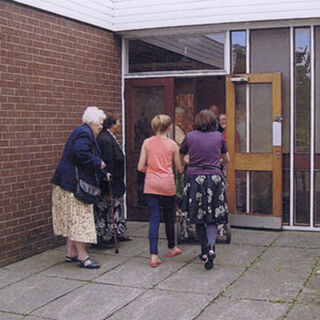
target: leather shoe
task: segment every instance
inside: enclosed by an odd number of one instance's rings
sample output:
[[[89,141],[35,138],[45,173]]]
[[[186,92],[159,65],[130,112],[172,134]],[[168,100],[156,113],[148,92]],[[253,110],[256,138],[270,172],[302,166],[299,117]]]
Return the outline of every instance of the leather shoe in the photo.
[[[89,258],[91,257],[87,257],[85,260],[81,261],[80,262],[79,267],[83,268],[92,269],[96,269],[100,268],[100,264],[96,261],[92,259]],[[91,262],[86,264],[87,261],[89,261]]]

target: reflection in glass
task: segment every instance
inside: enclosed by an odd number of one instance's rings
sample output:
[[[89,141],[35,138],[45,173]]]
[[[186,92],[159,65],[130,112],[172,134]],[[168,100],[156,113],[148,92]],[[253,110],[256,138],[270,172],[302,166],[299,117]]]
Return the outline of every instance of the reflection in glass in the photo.
[[[265,214],[272,214],[273,201],[272,190],[272,172],[264,171],[250,171],[250,184],[251,188],[250,197],[250,203],[251,207],[250,211],[254,213]]]
[[[283,169],[283,223],[285,224],[289,224],[290,212],[290,170],[288,169]]]
[[[153,135],[153,131],[150,123],[153,117],[158,114],[164,113],[165,109],[165,91],[164,87],[133,87],[133,101],[134,111],[133,116],[134,134],[132,138],[134,139],[134,150],[139,151],[144,140],[145,139]],[[138,204],[146,206],[147,205],[143,191],[144,187],[144,182],[145,174],[137,171],[136,182],[136,188],[137,194]]]
[[[214,33],[210,34],[184,35],[177,35],[153,37],[146,37],[135,40],[129,40],[129,72],[171,71],[178,70],[224,70],[225,33]]]
[[[248,210],[246,206],[247,183],[246,184],[247,178],[246,171],[237,171],[235,172],[236,186],[236,211],[239,212],[248,212]]]
[[[232,73],[246,73],[246,31],[235,31],[231,32],[231,39],[232,55],[231,59],[232,67],[231,66]]]
[[[235,151],[238,152],[246,152],[246,84],[236,84],[235,87],[235,124],[236,128],[235,141]]]
[[[315,30],[315,69],[314,67],[315,73],[315,132],[315,153],[320,154],[320,64],[319,66],[320,60],[320,27],[316,27]]]
[[[310,219],[310,175],[309,171],[301,170],[297,170],[294,172],[295,188],[295,211],[294,224],[300,224],[309,225]]]
[[[295,153],[310,153],[310,28],[296,28],[295,31]]]
[[[320,226],[320,171],[318,170],[319,171],[315,171],[315,183],[314,188],[315,192],[314,203],[314,216],[315,226]]]
[[[258,84],[251,84],[250,87],[250,152],[257,153],[272,153],[272,83],[260,83]]]
[[[139,151],[144,139],[150,137],[153,133],[150,123],[153,117],[158,114],[164,113],[165,107],[165,94],[164,87],[135,87],[133,90],[133,97],[134,113],[133,117],[134,129],[134,150]]]

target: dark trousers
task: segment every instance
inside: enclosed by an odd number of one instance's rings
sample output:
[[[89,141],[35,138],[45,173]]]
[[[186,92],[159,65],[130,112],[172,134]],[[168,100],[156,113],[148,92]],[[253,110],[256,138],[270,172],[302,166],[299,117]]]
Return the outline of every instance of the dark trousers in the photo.
[[[165,196],[149,194],[146,197],[149,208],[150,215],[149,236],[150,250],[150,254],[158,254],[158,240],[160,217],[160,208],[164,209],[163,210],[163,216],[165,223],[165,227],[166,235],[168,243],[169,250],[175,246],[175,196]]]

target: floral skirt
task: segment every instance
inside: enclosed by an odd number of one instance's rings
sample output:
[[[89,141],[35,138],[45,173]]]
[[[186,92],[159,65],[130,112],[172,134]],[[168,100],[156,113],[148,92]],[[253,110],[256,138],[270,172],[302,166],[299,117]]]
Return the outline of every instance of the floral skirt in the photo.
[[[94,215],[97,234],[98,238],[98,242],[101,241],[110,241],[113,237],[112,213],[111,210],[111,201],[104,196],[100,196],[98,200],[94,207]],[[114,197],[113,198],[115,227],[117,234],[120,235],[124,234],[127,229],[126,222],[123,218],[121,203],[122,197]]]
[[[52,201],[52,205],[53,227],[55,235],[61,235],[75,241],[89,243],[97,243],[97,238],[94,220],[93,205],[84,203],[75,198],[72,192],[67,191],[56,185],[53,186]]]
[[[181,211],[188,215],[191,223],[200,224],[198,223],[214,224],[218,225],[227,223],[228,208],[226,201],[225,192],[226,184],[220,175],[196,175],[194,176],[187,176],[185,180],[185,184],[182,195],[181,202]]]

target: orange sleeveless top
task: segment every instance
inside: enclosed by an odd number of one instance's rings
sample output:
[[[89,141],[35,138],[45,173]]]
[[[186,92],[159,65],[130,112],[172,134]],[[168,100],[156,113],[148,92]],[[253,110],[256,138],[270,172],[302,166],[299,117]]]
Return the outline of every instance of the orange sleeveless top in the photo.
[[[147,148],[147,167],[145,179],[144,189],[144,193],[151,194],[156,194],[160,195],[171,196],[176,195],[176,189],[172,165],[173,158],[174,152],[174,147],[175,143],[172,139],[154,136],[146,140],[148,141]]]

